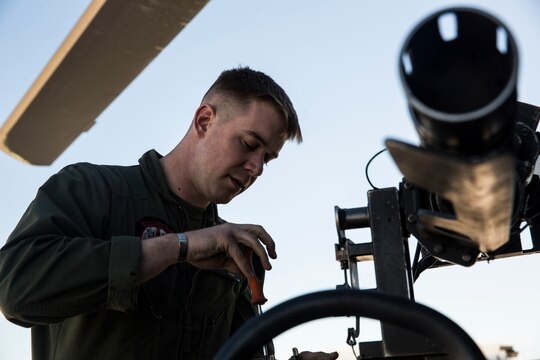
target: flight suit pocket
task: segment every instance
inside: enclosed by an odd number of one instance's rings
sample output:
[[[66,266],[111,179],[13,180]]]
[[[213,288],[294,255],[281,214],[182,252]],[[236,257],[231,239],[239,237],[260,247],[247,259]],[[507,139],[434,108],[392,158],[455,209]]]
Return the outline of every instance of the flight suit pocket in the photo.
[[[186,315],[190,320],[188,321],[190,329],[185,329],[185,334],[189,334],[190,344],[193,348],[185,348],[183,349],[191,354],[186,358],[193,359],[211,358],[224,342],[229,338],[234,315],[236,302],[240,292],[241,283],[213,272],[206,271],[202,271],[194,282],[187,310]]]

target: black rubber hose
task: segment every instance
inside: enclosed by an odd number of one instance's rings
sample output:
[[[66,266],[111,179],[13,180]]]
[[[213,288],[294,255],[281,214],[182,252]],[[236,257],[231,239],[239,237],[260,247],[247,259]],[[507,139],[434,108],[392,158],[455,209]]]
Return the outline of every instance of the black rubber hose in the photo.
[[[322,318],[336,316],[359,316],[378,320],[415,331],[432,339],[441,345],[446,353],[453,359],[485,360],[484,355],[472,339],[455,323],[440,313],[428,307],[403,298],[377,293],[355,290],[328,290],[309,294],[292,299],[278,305],[259,316],[252,318],[247,322],[226,342],[215,356],[213,360],[231,360],[248,359],[268,341],[291,328],[310,321]]]

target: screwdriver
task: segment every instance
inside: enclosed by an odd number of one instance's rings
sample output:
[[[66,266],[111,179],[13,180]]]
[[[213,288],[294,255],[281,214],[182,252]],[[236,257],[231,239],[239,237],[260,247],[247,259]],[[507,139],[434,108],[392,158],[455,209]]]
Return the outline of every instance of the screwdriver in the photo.
[[[244,255],[248,260],[252,270],[253,275],[248,278],[248,283],[251,293],[251,302],[253,305],[257,305],[259,310],[260,310],[262,304],[264,304],[267,300],[264,295],[263,290],[263,286],[265,274],[265,271],[259,258],[253,251],[250,247],[245,247],[244,251]]]
[[[251,295],[251,303],[257,306],[258,312],[260,316],[262,313],[262,306],[267,300],[264,295],[263,290],[264,279],[265,275],[265,271],[259,258],[253,251],[251,248],[247,247],[244,250],[244,255],[248,260],[252,270],[253,275],[248,278],[248,285],[250,289]],[[268,344],[263,345],[263,355],[265,359],[275,359],[275,355],[270,353]]]

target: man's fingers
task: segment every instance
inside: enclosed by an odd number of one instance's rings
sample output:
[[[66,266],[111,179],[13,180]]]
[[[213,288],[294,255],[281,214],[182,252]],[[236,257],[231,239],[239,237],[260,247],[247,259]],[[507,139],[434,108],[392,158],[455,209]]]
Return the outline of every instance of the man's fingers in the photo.
[[[234,262],[239,270],[243,273],[246,278],[248,278],[254,275],[253,272],[250,261],[246,259],[242,251],[236,242],[237,241],[231,241],[228,245],[226,251],[228,255]]]
[[[187,259],[195,265],[210,269],[215,268],[222,268],[226,267],[234,270],[238,273],[242,273],[247,277],[253,276],[253,271],[250,258],[248,260],[238,244],[240,243],[252,249],[255,256],[258,256],[261,264],[266,271],[272,268],[269,257],[276,258],[275,245],[274,241],[262,226],[247,224],[243,225],[228,223],[213,227],[185,232],[189,242]],[[230,262],[225,259],[228,257],[235,262],[236,266],[231,266]],[[222,256],[215,256],[219,254]]]
[[[277,258],[277,254],[275,248],[276,248],[274,240],[272,238],[266,231],[263,227],[259,225],[246,224],[242,225],[242,229],[254,235],[266,246],[268,254],[273,259]]]
[[[235,234],[236,240],[244,245],[249,247],[252,249],[256,256],[258,256],[264,269],[269,271],[272,267],[269,260],[268,255],[265,249],[260,242],[258,237],[251,232],[247,231],[239,231]]]

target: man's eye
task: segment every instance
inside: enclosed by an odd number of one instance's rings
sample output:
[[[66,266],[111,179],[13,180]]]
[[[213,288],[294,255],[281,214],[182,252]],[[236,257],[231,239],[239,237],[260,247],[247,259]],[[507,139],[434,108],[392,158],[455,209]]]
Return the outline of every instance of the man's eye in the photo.
[[[254,150],[257,146],[247,142],[245,140],[241,140],[244,147],[248,149],[249,150]]]

